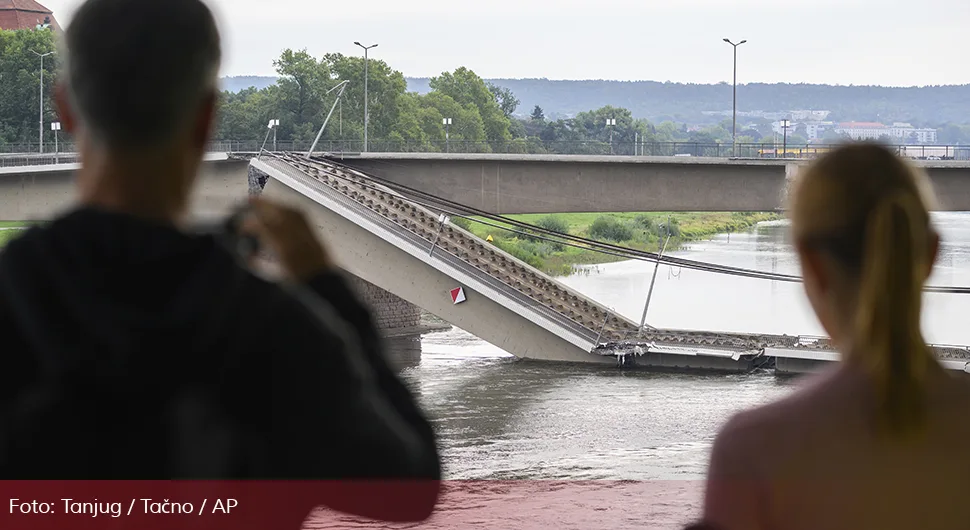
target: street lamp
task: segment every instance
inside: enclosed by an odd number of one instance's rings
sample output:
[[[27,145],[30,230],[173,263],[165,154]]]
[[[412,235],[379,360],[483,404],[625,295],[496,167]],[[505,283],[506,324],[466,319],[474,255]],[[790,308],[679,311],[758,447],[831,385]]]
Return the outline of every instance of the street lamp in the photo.
[[[783,157],[787,159],[787,131],[790,125],[790,121],[787,119],[783,119],[781,122],[781,126],[783,129]]]
[[[276,130],[280,124],[280,119],[271,119],[268,124],[268,129],[262,146],[260,150],[260,154],[264,149],[271,131],[273,133],[274,141],[274,152],[276,151],[277,145],[277,141]]]
[[[615,154],[614,153],[613,144],[613,132],[616,125],[616,118],[607,118],[606,124],[610,129],[610,141],[611,155]]]
[[[39,147],[40,153],[43,153],[44,112],[44,86],[43,82],[44,78],[44,58],[54,54],[54,52],[50,52],[42,54],[32,50],[31,51],[40,58],[41,62],[40,69],[40,101],[39,105],[40,109],[39,130]]]
[[[58,133],[61,129],[61,122],[51,122],[51,130],[54,131],[55,143],[55,154],[59,153],[58,137]],[[59,161],[56,158],[55,162]]]
[[[737,48],[741,45],[745,44],[747,41],[743,40],[736,44],[726,37],[723,41],[733,46],[734,52],[734,69],[733,92],[733,125],[732,134],[733,146],[736,157],[737,141],[737,133],[736,129],[737,119]]]
[[[443,123],[446,127],[446,152],[450,152],[450,126],[452,123],[452,118],[443,118]]]
[[[369,49],[376,48],[379,44],[375,44],[370,46],[365,46],[360,43],[355,41],[354,44],[360,47],[364,50],[365,58],[365,80],[364,123],[364,152],[368,152],[368,126],[369,122],[368,103],[368,65],[369,61],[368,54]]]

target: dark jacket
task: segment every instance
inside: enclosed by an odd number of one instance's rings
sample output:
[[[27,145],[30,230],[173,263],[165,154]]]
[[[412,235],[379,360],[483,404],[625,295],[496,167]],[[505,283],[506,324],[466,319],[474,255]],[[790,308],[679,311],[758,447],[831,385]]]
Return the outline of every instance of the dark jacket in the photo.
[[[373,320],[338,273],[323,273],[300,288],[281,287],[247,272],[213,236],[189,235],[171,227],[120,214],[81,208],[46,226],[31,229],[0,253],[0,424],[0,478],[131,478],[440,479],[440,469],[433,431],[412,396],[385,361]],[[69,390],[73,405],[50,418],[31,417],[31,411],[46,410],[36,402],[52,381]],[[208,449],[186,437],[188,460],[168,457],[181,441],[172,439],[172,432],[193,432],[212,442]]]

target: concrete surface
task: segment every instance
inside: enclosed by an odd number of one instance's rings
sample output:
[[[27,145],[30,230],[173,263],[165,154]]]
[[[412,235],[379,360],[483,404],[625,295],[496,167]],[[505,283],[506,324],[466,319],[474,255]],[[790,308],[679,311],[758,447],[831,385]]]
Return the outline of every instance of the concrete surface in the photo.
[[[454,325],[518,357],[527,359],[610,363],[613,359],[601,359],[557,336],[541,326],[520,316],[510,308],[475,291],[457,279],[429,265],[425,261],[389,242],[374,233],[282,182],[271,179],[264,190],[265,196],[302,208],[310,214],[313,223],[327,242],[338,264],[346,271],[427,310]],[[457,305],[452,302],[450,291],[457,287],[465,287],[467,302]]]
[[[332,156],[334,160],[375,176],[494,214],[641,211],[774,211],[784,208],[787,193],[787,180],[809,161],[688,157],[646,157],[610,156],[407,153],[365,153],[367,154]],[[916,161],[916,165],[927,171],[941,199],[938,211],[970,211],[970,161]]]

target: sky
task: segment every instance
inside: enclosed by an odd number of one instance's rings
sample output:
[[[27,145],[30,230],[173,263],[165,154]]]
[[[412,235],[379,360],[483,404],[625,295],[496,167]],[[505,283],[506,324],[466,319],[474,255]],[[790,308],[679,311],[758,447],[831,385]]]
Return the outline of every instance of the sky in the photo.
[[[380,45],[369,53],[410,77],[428,77],[466,65],[484,78],[600,79],[714,83],[732,80],[733,51],[722,39],[749,40],[738,49],[738,82],[822,83],[848,85],[916,86],[970,83],[970,68],[966,68],[966,50],[970,50],[970,0],[663,0],[370,0],[354,2],[323,0],[208,0],[218,17],[226,49],[222,75],[274,75],[272,62],[284,48],[303,49],[318,56],[328,52],[363,53],[352,42]],[[41,0],[65,26],[81,0]]]

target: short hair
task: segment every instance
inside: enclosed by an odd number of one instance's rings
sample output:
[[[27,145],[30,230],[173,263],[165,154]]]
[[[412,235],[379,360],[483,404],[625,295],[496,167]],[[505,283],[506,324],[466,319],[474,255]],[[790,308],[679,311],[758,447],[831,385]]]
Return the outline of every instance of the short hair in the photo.
[[[220,36],[213,14],[201,0],[87,0],[76,12],[65,34],[64,78],[72,107],[87,132],[97,141],[112,149],[145,147],[170,140],[189,124],[206,98],[217,90],[217,79],[221,58]]]

